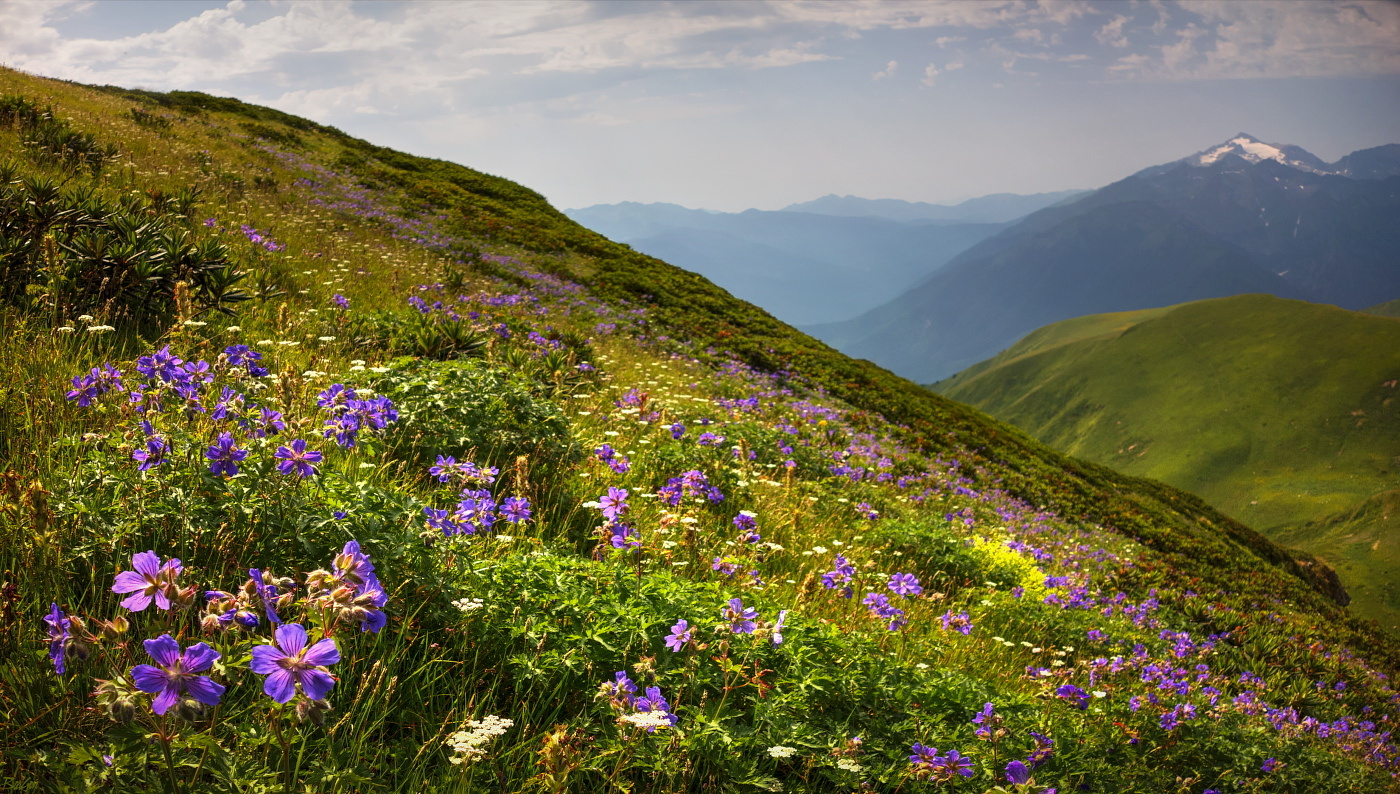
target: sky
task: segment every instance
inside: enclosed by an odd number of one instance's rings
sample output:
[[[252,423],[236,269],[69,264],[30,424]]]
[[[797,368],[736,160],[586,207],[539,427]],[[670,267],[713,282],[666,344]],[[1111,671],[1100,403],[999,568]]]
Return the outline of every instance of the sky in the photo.
[[[1330,162],[1356,149],[1400,142],[1400,3],[1383,0],[982,0],[963,2],[745,0],[666,2],[591,0],[379,2],[328,0],[120,1],[0,0],[0,64],[43,76],[158,90],[196,90],[276,107],[394,149],[449,160],[525,184],[562,209],[625,201],[666,202],[713,210],[772,209],[830,194],[948,203],[996,192],[1028,193],[1102,186],[1151,165],[1180,159],[1245,131],[1269,142],[1297,144]]]

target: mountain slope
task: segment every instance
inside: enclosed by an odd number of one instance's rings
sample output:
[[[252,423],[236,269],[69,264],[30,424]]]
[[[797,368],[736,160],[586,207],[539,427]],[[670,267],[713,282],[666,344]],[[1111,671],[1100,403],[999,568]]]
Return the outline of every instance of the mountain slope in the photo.
[[[1250,291],[1331,303],[1356,310],[1400,294],[1400,177],[1361,179],[1345,177],[1296,147],[1273,147],[1241,135],[1233,142],[1176,163],[1151,168],[1068,203],[1042,209],[958,255],[934,276],[887,304],[852,320],[806,328],[851,355],[864,356],[916,380],[938,380],[991,355],[1043,324],[1083,314],[1130,310]],[[1220,258],[1236,263],[1214,283],[1187,263],[1175,267],[1166,260],[1189,251],[1202,262]],[[1145,263],[1155,262],[1151,290],[1129,284],[1126,292],[1118,275],[1144,276]],[[1144,225],[1142,204],[1157,208],[1158,221]],[[1055,287],[1039,297],[1023,286],[1040,282]],[[1058,250],[1074,256],[1046,255],[1046,239],[1058,240]],[[1241,280],[1246,262],[1264,275]],[[1005,302],[995,296],[1001,284],[1006,284]],[[958,307],[971,305],[978,311],[958,313]]]
[[[570,218],[595,231],[714,280],[743,299],[761,306],[788,323],[815,323],[852,315],[891,299],[960,252],[1003,227],[992,223],[905,223],[877,217],[839,217],[802,212],[749,210],[735,214],[686,209],[677,205],[622,203],[566,211]]]
[[[1021,427],[1056,448],[1131,474],[1158,479],[1198,494],[1227,513],[1328,559],[1338,570],[1361,613],[1400,626],[1400,594],[1389,584],[1400,579],[1400,536],[1377,525],[1361,531],[1362,517],[1383,514],[1360,506],[1400,484],[1396,459],[1400,425],[1395,377],[1400,377],[1400,321],[1261,295],[1244,295],[1146,311],[1084,317],[1041,328],[999,355],[935,385],[935,389]]]
[[[1400,750],[1390,738],[1400,657],[1387,638],[1349,614],[1329,570],[1173,488],[1065,457],[987,416],[827,348],[705,280],[578,227],[531,190],[459,165],[398,153],[276,111],[204,95],[97,89],[0,70],[0,263],[8,276],[0,316],[0,712],[0,780],[33,790],[665,791],[912,789],[955,758],[914,747],[959,748],[978,791],[1005,784],[1007,758],[1030,758],[1038,786],[1156,793],[1189,777],[1205,785],[1357,792],[1385,790]],[[974,731],[987,702],[1006,731],[993,755]]]
[[[1004,348],[1035,327],[1073,317],[1113,310],[1129,310],[1249,292],[1271,292],[1297,298],[1301,293],[1279,277],[1258,267],[1241,249],[1218,240],[1193,223],[1146,201],[1113,203],[1076,213],[1067,219],[1032,231],[1027,223],[978,245],[896,300],[847,322],[807,327],[808,331],[850,355],[867,358],[915,380],[933,381],[960,370]]]

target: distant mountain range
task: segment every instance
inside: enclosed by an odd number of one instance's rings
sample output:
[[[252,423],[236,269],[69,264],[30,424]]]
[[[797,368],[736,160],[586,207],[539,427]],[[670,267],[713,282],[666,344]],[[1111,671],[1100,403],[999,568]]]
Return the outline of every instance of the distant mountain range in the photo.
[[[819,323],[854,316],[896,297],[963,251],[1004,228],[1005,223],[1082,191],[1028,195],[999,194],[948,206],[900,201],[829,196],[776,211],[712,212],[663,203],[645,204],[628,202],[565,210],[565,214],[580,224],[643,252],[705,276],[736,296],[759,305],[778,318],[793,324]]]
[[[1400,627],[1400,345],[1400,320],[1263,295],[1243,295],[1155,309],[1078,317],[1038,329],[998,355],[935,385],[935,390],[1013,424],[1058,450],[1138,476],[1150,477],[1196,493],[1227,514],[1256,527],[1275,540],[1316,554],[1337,569],[1358,613]]]
[[[1266,143],[1242,133],[1221,144],[1175,162],[1149,168],[1097,191],[1041,209],[964,251],[896,299],[844,322],[807,325],[803,329],[851,355],[866,358],[919,382],[934,382],[991,356],[1039,326],[1085,314],[1142,309],[1208,298],[1255,292],[1328,303],[1358,309],[1400,296],[1400,144],[1355,152],[1329,165],[1299,147]]]
[[[935,221],[977,223],[1003,223],[1015,220],[1043,208],[1089,192],[1085,190],[1068,190],[1028,195],[1001,193],[970,199],[954,205],[946,205],[888,199],[871,199],[831,194],[811,201],[793,204],[782,209],[787,212],[802,212],[836,216],[879,217],[906,222]]]

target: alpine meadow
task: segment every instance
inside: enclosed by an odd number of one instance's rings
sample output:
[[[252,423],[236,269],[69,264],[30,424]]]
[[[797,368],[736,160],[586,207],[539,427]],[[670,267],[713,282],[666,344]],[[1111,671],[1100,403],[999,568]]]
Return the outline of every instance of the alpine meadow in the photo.
[[[0,737],[0,790],[19,792],[757,792],[1385,792],[1397,786],[1400,654],[1392,637],[1352,614],[1335,572],[1309,554],[1280,545],[1186,492],[1060,454],[1021,431],[815,340],[701,278],[580,227],[529,188],[452,163],[390,150],[280,111],[204,94],[89,86],[0,69]]]

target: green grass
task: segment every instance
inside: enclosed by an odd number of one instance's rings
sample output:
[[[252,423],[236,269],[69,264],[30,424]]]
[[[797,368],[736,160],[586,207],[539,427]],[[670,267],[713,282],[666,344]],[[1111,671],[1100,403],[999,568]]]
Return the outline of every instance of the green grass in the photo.
[[[1400,482],[1394,441],[1399,435],[1400,321],[1325,306],[1249,294],[1146,311],[1086,317],[1045,327],[1003,353],[933,387],[949,396],[973,404],[1070,454],[1192,491],[1233,517],[1273,534],[1285,527],[1353,515],[1360,504]],[[1348,542],[1340,531],[1296,528],[1275,537],[1319,555],[1338,568],[1356,600],[1354,610],[1394,627],[1400,615],[1400,602],[1384,584],[1400,577],[1400,558],[1380,526],[1372,526]],[[1356,527],[1354,516],[1341,523]]]
[[[27,282],[0,306],[0,462],[0,789],[20,791],[671,791],[996,790],[1008,759],[1027,756],[1036,730],[1056,741],[1053,757],[1035,771],[1038,785],[1093,792],[1234,789],[1376,791],[1394,787],[1388,769],[1365,754],[1400,755],[1357,723],[1363,714],[1391,725],[1400,657],[1389,640],[1337,607],[1321,568],[1181,491],[1062,456],[1013,429],[817,343],[701,279],[572,225],[531,190],[455,164],[397,153],[275,111],[202,95],[95,89],[0,70],[0,93],[49,104],[80,133],[121,145],[102,170],[80,169],[26,149],[20,129],[0,128],[0,148],[22,176],[62,180],[64,213],[23,251]],[[188,302],[181,286],[156,279],[170,302],[86,312],[53,279],[85,260],[67,244],[112,204],[225,247],[252,296],[233,318]],[[329,702],[273,704],[249,661],[270,627],[222,628],[200,591],[242,592],[250,613],[263,606],[243,585],[252,567],[277,576],[280,612],[339,645]],[[170,449],[166,462],[143,473],[133,456],[151,443],[129,396],[108,392],[86,408],[64,398],[73,378],[109,362],[138,384],[137,359],[164,347],[211,370],[197,410],[161,386],[168,408],[145,416]],[[219,650],[220,705],[154,716],[150,694],[129,692],[118,679],[149,659],[142,643],[164,634]],[[529,498],[532,520],[445,537],[423,509],[463,510],[462,482],[445,486],[425,470],[440,454],[499,468],[493,496]],[[127,614],[110,586],[143,550],[181,558],[192,604]],[[362,633],[360,609],[318,584],[351,538],[370,556],[387,596],[383,631]],[[399,418],[344,449],[323,434],[331,412],[317,401],[333,382],[392,398]],[[639,705],[599,693],[620,671],[663,692],[679,722],[652,734],[628,724]],[[974,777],[933,784],[907,761],[915,741],[972,756]],[[214,410],[225,386],[249,405],[281,411],[287,430],[267,438]],[[596,503],[612,488],[626,488],[638,552],[616,550]],[[1192,666],[1193,688],[1141,707],[1146,667]],[[467,764],[449,740],[489,715],[514,722]],[[1348,721],[1339,741],[1299,726],[1275,730],[1248,698],[1315,720]],[[277,471],[275,453],[294,436],[326,456],[305,481]],[[62,677],[52,665],[45,617],[53,604],[75,619]],[[249,454],[235,478],[211,473],[206,452],[225,431]],[[700,471],[725,497],[665,502],[669,480]],[[220,358],[232,343],[250,344],[277,378],[253,378]],[[866,593],[888,593],[909,623],[891,630],[860,603]],[[996,743],[977,739],[971,718],[988,701],[1006,722]],[[735,633],[722,613],[733,597],[759,612],[754,634]],[[839,554],[851,562],[851,600],[823,585]],[[925,591],[905,600],[885,587],[893,572],[915,573]],[[194,212],[175,212],[158,197],[193,186],[202,192]],[[664,640],[682,618],[692,625],[691,644],[674,653]],[[1169,731],[1160,718],[1179,704],[1199,714]],[[755,513],[761,544],[739,534],[739,511]],[[1,186],[9,208],[34,191],[23,181]],[[247,224],[286,249],[255,245],[239,228]],[[1056,691],[1069,682],[1086,690],[1085,705]],[[604,443],[629,460],[625,467],[598,457]],[[1113,656],[1132,657],[1121,669],[1088,670]]]

